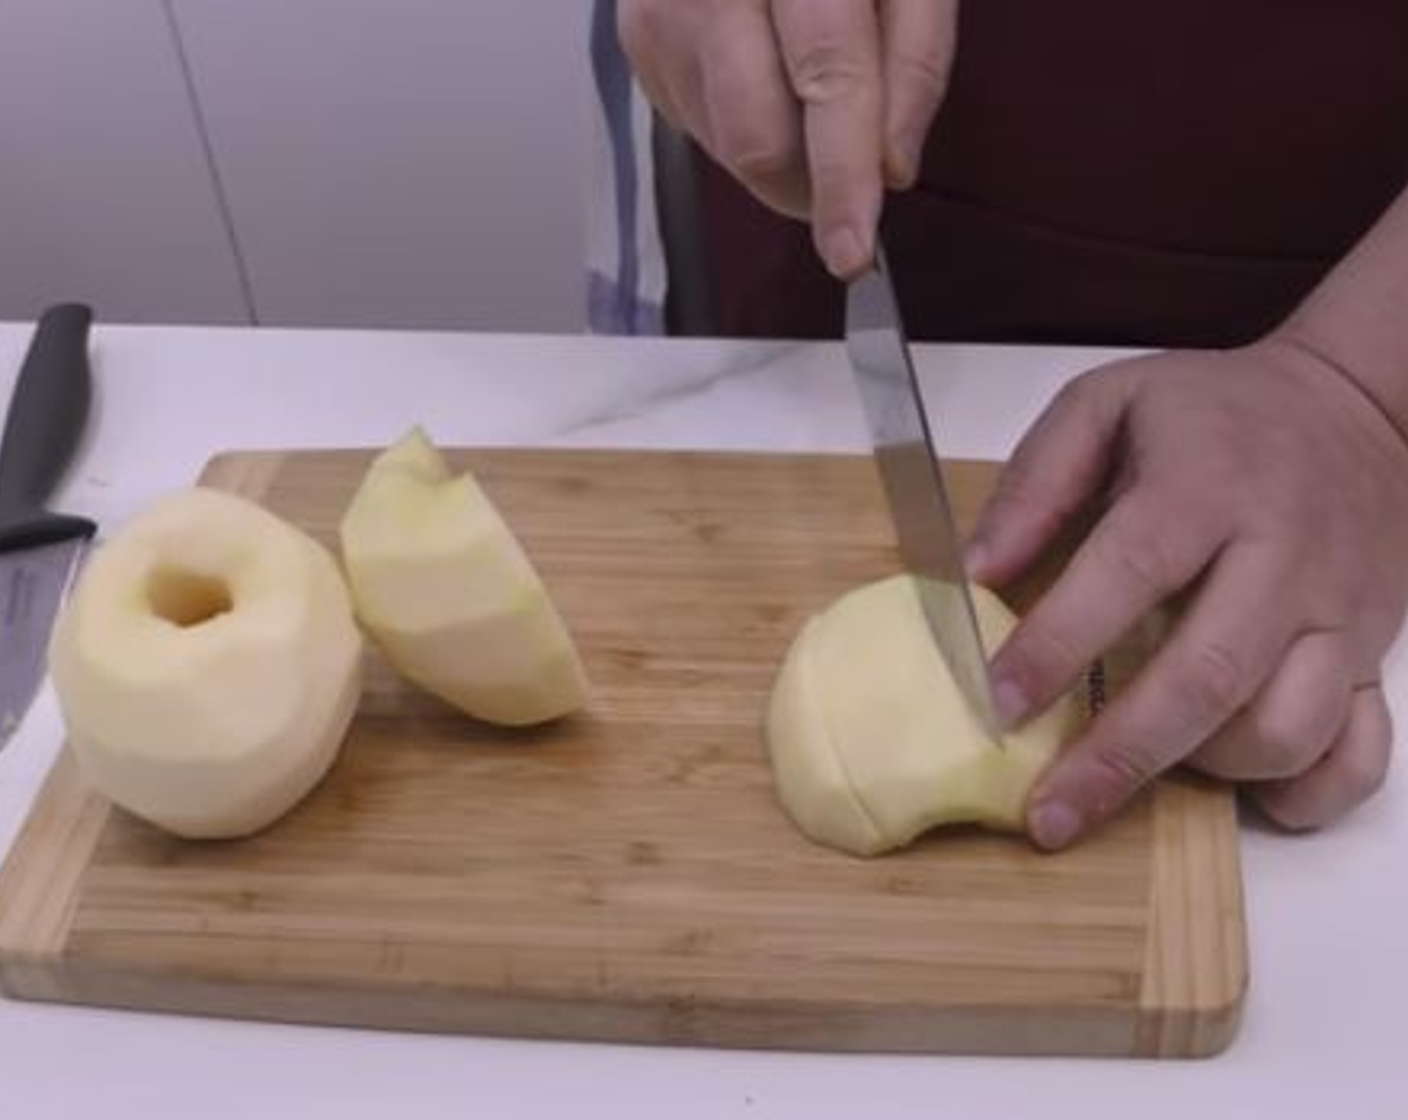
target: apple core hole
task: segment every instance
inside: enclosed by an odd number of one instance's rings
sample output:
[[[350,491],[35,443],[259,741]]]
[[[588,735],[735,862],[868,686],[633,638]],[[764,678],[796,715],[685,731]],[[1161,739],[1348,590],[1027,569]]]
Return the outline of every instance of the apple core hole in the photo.
[[[158,567],[149,577],[147,591],[149,602],[156,616],[182,629],[190,629],[206,623],[233,610],[233,596],[229,585],[224,579],[176,567]]]

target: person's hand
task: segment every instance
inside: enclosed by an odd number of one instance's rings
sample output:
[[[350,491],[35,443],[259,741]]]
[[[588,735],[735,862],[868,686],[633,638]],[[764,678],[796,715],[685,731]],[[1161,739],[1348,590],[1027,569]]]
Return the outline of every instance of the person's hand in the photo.
[[[1062,753],[1038,783],[1028,807],[1028,826],[1038,845],[1059,849],[1109,816],[1155,775],[1181,761],[1241,783],[1272,819],[1291,829],[1317,827],[1346,812],[1381,786],[1389,761],[1392,725],[1380,685],[1380,663],[1402,620],[1408,596],[1408,441],[1347,375],[1288,340],[1272,340],[1225,353],[1171,353],[1108,365],[1073,381],[1023,438],[973,536],[968,559],[974,579],[1000,585],[1025,569],[1079,506],[1104,495],[1104,512],[1057,581],[1031,610],[992,662],[994,694],[1000,717],[1011,723],[1045,706],[1150,609],[1176,595],[1183,601],[1172,634],[1138,676]]]
[[[915,181],[925,137],[944,94],[953,53],[958,0],[619,0],[619,37],[648,96],[671,124],[693,135],[705,150],[763,201],[791,216],[811,219],[818,252],[834,274],[847,279],[870,264],[884,187],[905,188]]]

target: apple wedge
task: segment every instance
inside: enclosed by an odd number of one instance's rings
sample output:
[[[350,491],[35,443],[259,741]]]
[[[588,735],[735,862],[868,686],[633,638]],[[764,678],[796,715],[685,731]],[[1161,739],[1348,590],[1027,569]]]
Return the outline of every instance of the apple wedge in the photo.
[[[335,759],[359,699],[362,644],[344,582],[332,556],[313,539],[250,501],[198,487],[162,500],[122,528],[93,556],[56,624],[50,647],[50,665],[70,744],[87,779],[114,802],[166,830],[194,838],[228,838],[254,832],[281,816],[315,785]]]
[[[1003,750],[994,745],[967,704],[932,641],[916,587],[910,576],[897,576],[853,590],[806,623],[787,654],[771,695],[767,732],[779,800],[802,832],[815,842],[858,855],[873,855],[902,846],[935,826],[964,822],[1007,831],[1022,831],[1025,801],[1033,783],[1080,720],[1080,707],[1068,696],[1006,739]],[[975,607],[988,649],[995,649],[1015,624],[1015,617],[993,593],[975,587]]]
[[[475,718],[503,725],[531,725],[560,717],[584,706],[587,682],[573,642],[537,573],[502,517],[470,474],[453,475],[441,454],[418,427],[372,462],[341,523],[342,552],[358,617],[391,662],[407,679]]]

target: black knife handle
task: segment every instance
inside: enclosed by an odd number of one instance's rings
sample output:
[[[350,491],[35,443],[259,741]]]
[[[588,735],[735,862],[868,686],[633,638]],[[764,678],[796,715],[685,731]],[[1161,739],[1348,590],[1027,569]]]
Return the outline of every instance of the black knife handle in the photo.
[[[96,527],[85,519],[46,513],[45,504],[72,460],[80,444],[90,408],[92,389],[87,343],[93,315],[89,306],[65,303],[47,309],[38,322],[12,396],[0,446],[0,550],[42,544],[82,536],[91,536]]]

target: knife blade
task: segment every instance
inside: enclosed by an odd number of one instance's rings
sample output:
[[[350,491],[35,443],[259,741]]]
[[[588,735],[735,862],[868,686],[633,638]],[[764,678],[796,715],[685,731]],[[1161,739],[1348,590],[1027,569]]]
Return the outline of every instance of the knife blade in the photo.
[[[852,371],[867,418],[875,459],[897,534],[902,561],[914,576],[930,631],[954,679],[984,729],[998,746],[1004,744],[991,700],[986,653],[978,625],[951,504],[918,383],[883,247],[877,243],[876,266],[849,284],[846,305],[846,343]]]
[[[79,446],[90,408],[92,390],[87,345],[93,312],[82,304],[65,304],[49,308],[39,319],[11,398],[0,444],[0,750],[6,745],[23,718],[45,675],[49,637],[54,619],[96,527],[91,520],[47,511],[46,504]]]

